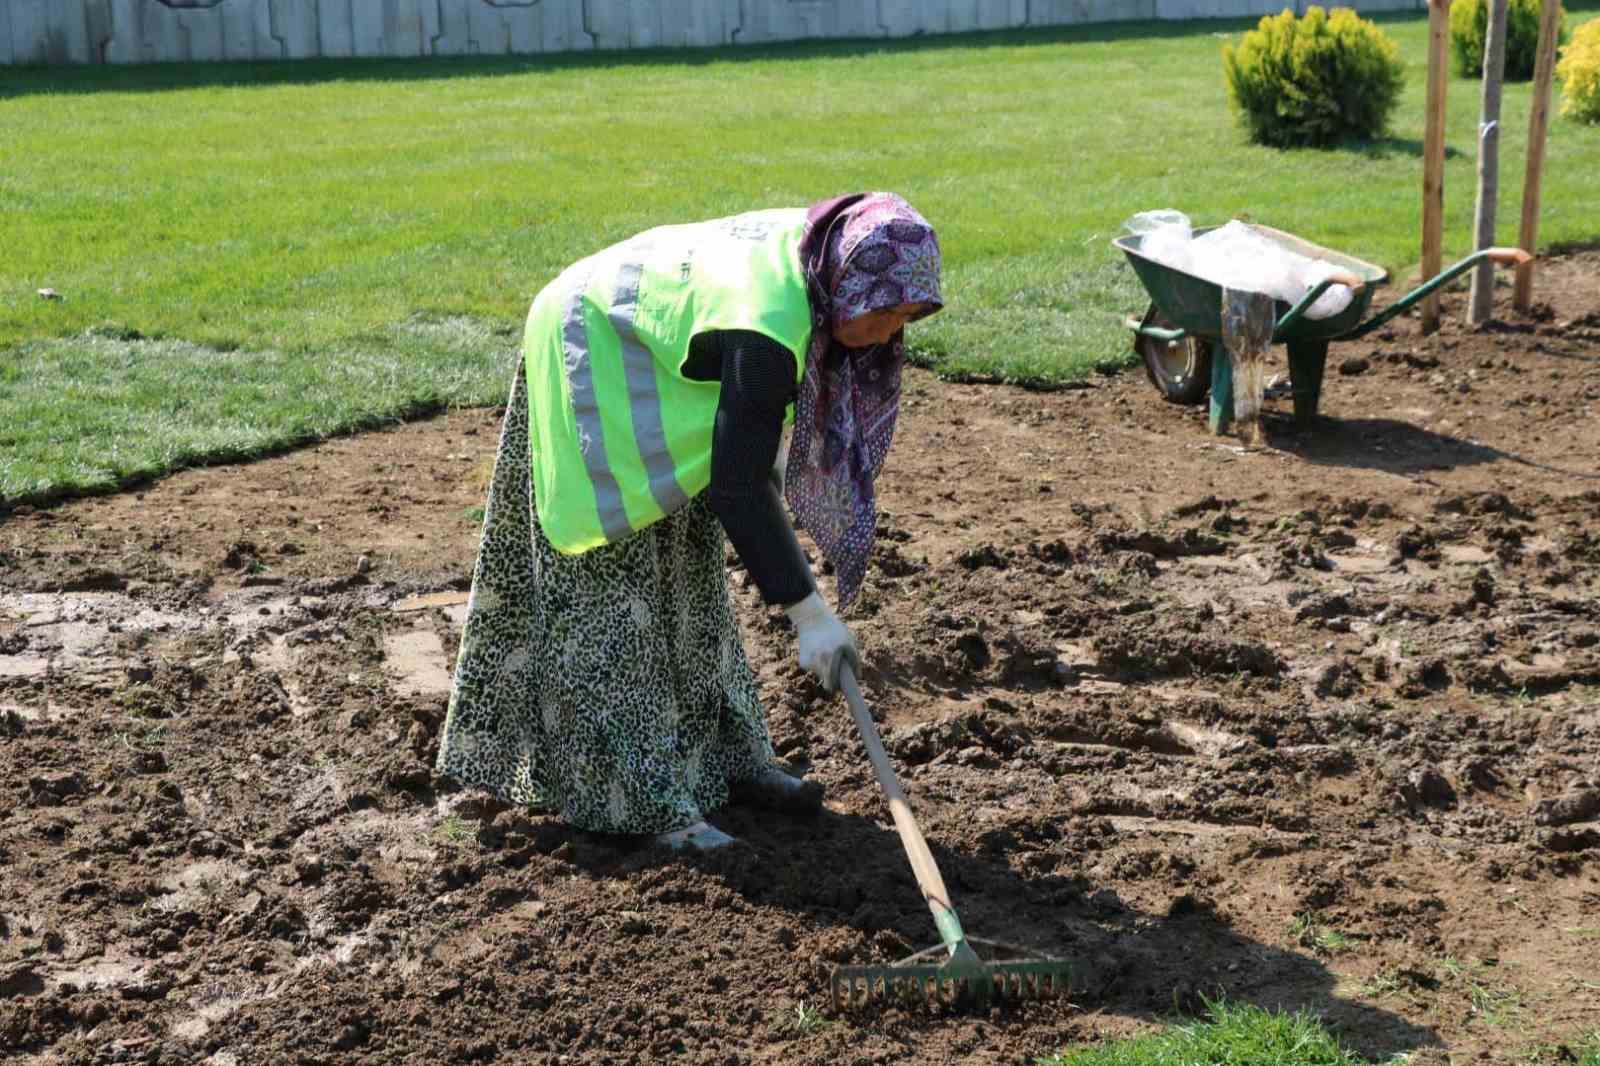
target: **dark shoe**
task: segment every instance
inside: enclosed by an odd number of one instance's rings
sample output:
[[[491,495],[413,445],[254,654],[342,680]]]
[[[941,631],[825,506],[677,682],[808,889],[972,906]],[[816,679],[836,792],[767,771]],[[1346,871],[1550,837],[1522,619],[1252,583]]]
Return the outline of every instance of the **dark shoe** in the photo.
[[[733,783],[730,789],[734,801],[794,814],[815,814],[821,810],[824,792],[820,784],[792,776],[774,766],[766,769],[752,779]]]

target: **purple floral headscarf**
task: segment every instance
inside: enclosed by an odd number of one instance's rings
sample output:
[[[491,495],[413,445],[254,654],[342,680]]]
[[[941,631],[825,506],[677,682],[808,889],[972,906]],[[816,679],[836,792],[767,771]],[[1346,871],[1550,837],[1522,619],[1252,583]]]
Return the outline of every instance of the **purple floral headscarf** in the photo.
[[[870,312],[909,303],[927,303],[934,311],[943,305],[939,287],[940,253],[934,229],[905,200],[891,193],[867,193],[821,202],[810,208],[800,253],[808,282],[813,321],[785,476],[786,498],[797,519],[835,569],[840,607],[852,603],[863,581],[876,527],[874,480],[886,457],[897,418],[904,353],[903,330],[883,344],[850,349],[833,339],[833,328]]]

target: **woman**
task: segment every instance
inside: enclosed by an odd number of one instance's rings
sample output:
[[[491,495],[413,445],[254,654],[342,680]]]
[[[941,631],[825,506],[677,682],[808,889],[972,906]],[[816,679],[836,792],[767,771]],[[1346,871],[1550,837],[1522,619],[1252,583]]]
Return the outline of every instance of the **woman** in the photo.
[[[897,195],[878,193],[846,196],[805,209],[762,211],[697,224],[656,228],[574,264],[535,297],[501,436],[438,767],[441,773],[514,802],[551,807],[577,828],[648,835],[669,846],[717,847],[733,840],[703,820],[732,796],[778,809],[816,811],[822,790],[779,770],[727,593],[723,535],[732,543],[767,603],[783,605],[797,629],[799,663],[831,691],[843,662],[858,659],[852,634],[821,598],[773,484],[781,436],[792,403],[795,423],[782,477],[787,501],[837,573],[840,604],[849,605],[863,578],[875,524],[873,480],[885,457],[897,412],[905,323],[940,308],[938,243],[930,225]]]

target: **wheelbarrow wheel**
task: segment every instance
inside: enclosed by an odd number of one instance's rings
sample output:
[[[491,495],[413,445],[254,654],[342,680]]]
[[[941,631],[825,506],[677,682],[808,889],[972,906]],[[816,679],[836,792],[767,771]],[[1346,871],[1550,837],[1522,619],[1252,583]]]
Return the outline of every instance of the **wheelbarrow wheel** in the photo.
[[[1183,405],[1196,405],[1204,401],[1210,386],[1213,354],[1213,343],[1202,338],[1190,337],[1171,342],[1135,333],[1134,348],[1143,361],[1147,375],[1166,401]],[[1171,329],[1174,325],[1152,305],[1144,317],[1142,325]]]

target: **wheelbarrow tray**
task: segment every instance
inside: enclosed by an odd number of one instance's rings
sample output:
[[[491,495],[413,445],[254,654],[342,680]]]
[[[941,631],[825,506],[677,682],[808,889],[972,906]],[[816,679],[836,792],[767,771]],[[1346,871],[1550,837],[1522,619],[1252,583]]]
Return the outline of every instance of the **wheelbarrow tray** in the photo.
[[[1124,252],[1156,307],[1171,324],[1195,336],[1221,341],[1222,288],[1213,282],[1146,257],[1141,250],[1143,234],[1117,238],[1112,243]],[[1303,316],[1275,337],[1275,341],[1331,340],[1352,332],[1360,325],[1371,305],[1374,289],[1388,281],[1388,273],[1383,268],[1311,243],[1286,232],[1252,223],[1250,229],[1288,250],[1314,260],[1321,259],[1353,273],[1367,283],[1338,314],[1317,321]],[[1275,316],[1280,320],[1291,310],[1290,304],[1275,300]],[[1195,230],[1197,237],[1218,228],[1214,226]]]

